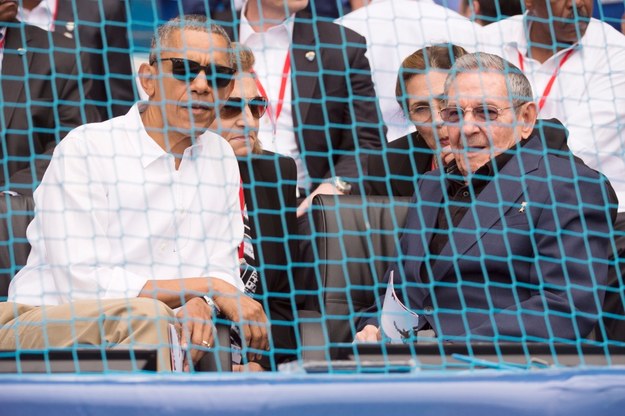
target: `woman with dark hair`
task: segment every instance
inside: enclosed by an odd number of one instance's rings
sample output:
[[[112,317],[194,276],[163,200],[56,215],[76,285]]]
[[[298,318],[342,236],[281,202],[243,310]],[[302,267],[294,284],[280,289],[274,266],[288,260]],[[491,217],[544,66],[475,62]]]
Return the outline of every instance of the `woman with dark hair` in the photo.
[[[439,44],[417,50],[403,61],[398,74],[395,93],[398,103],[405,115],[415,126],[416,132],[388,143],[382,153],[370,154],[368,161],[368,170],[369,176],[367,181],[368,195],[379,195],[412,196],[416,188],[417,174],[424,173],[450,161],[454,157],[448,152],[449,144],[447,131],[439,114],[441,103],[444,99],[443,93],[445,79],[455,60],[467,53],[463,48],[450,44]]]
[[[293,270],[291,265],[297,262],[298,244],[292,237],[297,234],[296,209],[296,191],[297,173],[294,159],[263,150],[257,136],[259,121],[267,109],[267,101],[259,92],[253,71],[254,55],[246,46],[238,45],[236,54],[238,71],[232,93],[221,105],[217,118],[211,128],[223,136],[232,147],[239,161],[244,197],[243,209],[245,222],[245,237],[241,252],[241,276],[244,281],[246,292],[261,302],[271,323],[271,351],[258,362],[251,362],[246,365],[234,365],[235,370],[258,371],[276,369],[278,364],[289,360],[295,351],[295,344],[292,312],[295,308],[292,293]]]

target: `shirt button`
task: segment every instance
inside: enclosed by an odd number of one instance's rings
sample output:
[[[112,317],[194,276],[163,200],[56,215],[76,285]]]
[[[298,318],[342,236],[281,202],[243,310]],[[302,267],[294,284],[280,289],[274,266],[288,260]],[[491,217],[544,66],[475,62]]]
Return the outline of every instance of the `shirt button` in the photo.
[[[166,245],[165,243],[162,243],[160,247],[161,252],[162,251],[165,251],[167,246]]]
[[[435,309],[431,306],[428,306],[424,307],[424,314],[427,315],[432,315],[434,310]]]

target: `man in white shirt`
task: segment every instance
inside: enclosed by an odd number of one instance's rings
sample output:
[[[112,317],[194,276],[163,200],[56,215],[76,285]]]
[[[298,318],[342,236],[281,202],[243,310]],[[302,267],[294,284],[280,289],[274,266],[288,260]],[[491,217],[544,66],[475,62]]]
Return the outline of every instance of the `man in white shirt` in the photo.
[[[531,2],[526,0],[525,4],[528,11],[525,15],[515,16],[487,26],[483,30],[483,46],[486,51],[500,55],[520,68],[526,74],[533,86],[539,109],[540,119],[558,118],[569,131],[568,146],[574,154],[584,160],[587,165],[607,176],[616,192],[619,200],[617,223],[616,245],[621,259],[625,256],[625,207],[625,36],[607,24],[592,18],[593,0],[535,0]],[[615,291],[606,293],[606,309],[611,309],[612,296],[623,312],[620,292]],[[625,341],[625,327],[621,330],[607,332],[620,332],[618,338]],[[613,275],[610,283],[617,288],[622,286]],[[625,320],[618,320],[619,325],[625,325]]]
[[[172,309],[182,307],[174,314],[183,327],[183,347],[188,345],[192,361],[196,363],[213,344],[212,303],[227,317],[239,323],[251,356],[255,357],[268,347],[265,315],[260,304],[242,293],[237,250],[244,234],[239,198],[240,176],[232,149],[221,137],[206,130],[215,118],[216,106],[230,94],[235,66],[228,35],[219,26],[209,24],[204,17],[173,19],[160,28],[154,40],[149,64],[140,66],[141,81],[150,101],[136,104],[126,115],[98,124],[88,124],[73,130],[57,148],[42,182],[35,194],[35,218],[27,230],[32,249],[27,264],[10,283],[9,302],[0,306],[0,349],[31,349],[85,345],[131,344],[133,348],[150,347],[160,349],[160,369],[167,369],[168,322],[176,322]]]
[[[480,27],[454,11],[436,4],[431,0],[375,0],[368,5],[339,18],[336,22],[355,31],[367,39],[367,54],[372,70],[372,75],[385,124],[388,126],[387,139],[391,141],[406,135],[414,130],[414,125],[404,117],[405,112],[398,106],[395,94],[395,87],[399,68],[404,59],[417,50],[436,43],[451,43],[463,47],[469,51],[475,51]]]

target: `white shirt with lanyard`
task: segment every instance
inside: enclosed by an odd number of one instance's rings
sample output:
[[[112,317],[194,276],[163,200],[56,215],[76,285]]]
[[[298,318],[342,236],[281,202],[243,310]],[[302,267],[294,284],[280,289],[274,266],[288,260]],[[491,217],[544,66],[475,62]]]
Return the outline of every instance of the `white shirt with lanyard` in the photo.
[[[265,32],[255,32],[245,15],[246,7],[244,7],[241,17],[240,28],[240,41],[253,51],[256,60],[254,70],[257,76],[259,90],[269,101],[270,107],[260,121],[259,139],[266,150],[292,157],[296,162],[298,174],[298,188],[310,188],[310,179],[304,161],[301,156],[293,126],[290,66],[290,57],[289,53],[294,23],[293,15],[280,24],[271,28]]]
[[[536,101],[540,108],[539,119],[558,118],[569,131],[568,145],[573,153],[584,160],[586,164],[607,176],[618,195],[620,212],[625,212],[625,125],[625,58],[625,37],[607,24],[592,18],[584,35],[577,44],[559,51],[542,64],[528,56],[529,47],[525,29],[530,30],[529,22],[524,21],[524,16],[516,16],[484,27],[482,45],[482,50],[500,55],[523,70],[533,87]]]

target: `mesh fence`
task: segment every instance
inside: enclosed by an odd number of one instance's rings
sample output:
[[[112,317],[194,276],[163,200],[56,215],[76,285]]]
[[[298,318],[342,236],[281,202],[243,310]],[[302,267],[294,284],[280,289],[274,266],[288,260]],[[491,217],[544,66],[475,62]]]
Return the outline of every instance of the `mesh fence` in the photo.
[[[622,274],[625,258],[625,37],[607,23],[591,18],[591,8],[540,2],[529,12],[508,18],[500,6],[492,17],[467,9],[472,19],[429,1],[380,0],[346,14],[340,1],[329,12],[313,2],[305,11],[248,1],[245,17],[220,2],[122,2],[117,1],[42,1],[40,9],[16,14],[40,28],[6,18],[1,27],[2,193],[0,202],[0,370],[6,372],[229,371],[233,368],[319,372],[399,372],[485,368],[515,369],[622,364],[625,344]],[[169,22],[157,33],[155,25],[172,14],[200,13]],[[8,14],[21,2],[0,4]]]

